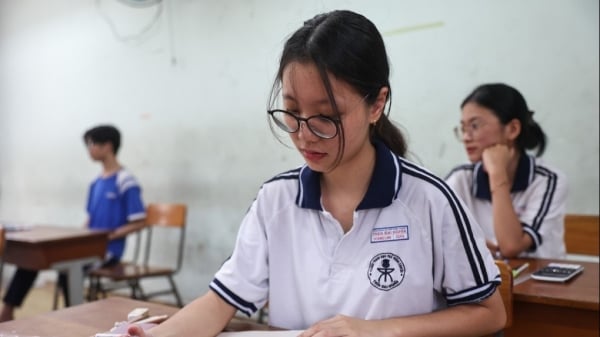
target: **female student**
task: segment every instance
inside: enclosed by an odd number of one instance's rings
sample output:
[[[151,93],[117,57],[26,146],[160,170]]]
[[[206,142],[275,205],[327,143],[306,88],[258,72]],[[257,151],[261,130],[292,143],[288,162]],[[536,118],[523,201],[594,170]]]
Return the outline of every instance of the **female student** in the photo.
[[[561,258],[566,254],[563,238],[563,226],[567,193],[567,181],[562,173],[544,164],[525,151],[537,149],[536,156],[542,156],[546,146],[546,137],[539,125],[535,122],[523,96],[515,89],[506,84],[483,84],[468,95],[461,104],[462,112],[460,126],[455,130],[463,143],[471,164],[460,166],[451,171],[446,180],[467,204],[485,233],[488,247],[497,257],[507,257],[526,256],[544,258]]]
[[[422,168],[403,159],[406,145],[400,132],[383,112],[391,97],[388,60],[381,35],[367,18],[349,11],[334,11],[311,18],[288,39],[284,47],[268,113],[273,126],[286,132],[306,162],[303,166],[278,175],[263,185],[242,222],[232,255],[216,274],[207,293],[188,305],[164,323],[146,332],[135,326],[129,328],[130,336],[216,336],[238,310],[250,316],[269,301],[269,324],[286,329],[305,330],[300,336],[479,336],[501,329],[506,319],[501,297],[495,290],[499,280],[498,271],[473,218],[443,181]]]

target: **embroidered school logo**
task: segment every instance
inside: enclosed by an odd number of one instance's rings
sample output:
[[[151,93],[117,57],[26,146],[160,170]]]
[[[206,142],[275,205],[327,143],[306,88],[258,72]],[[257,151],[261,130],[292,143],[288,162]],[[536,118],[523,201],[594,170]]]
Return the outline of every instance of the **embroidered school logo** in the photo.
[[[372,258],[369,264],[368,275],[371,285],[380,290],[388,291],[398,286],[403,280],[405,273],[405,267],[399,256],[391,253],[381,253]]]

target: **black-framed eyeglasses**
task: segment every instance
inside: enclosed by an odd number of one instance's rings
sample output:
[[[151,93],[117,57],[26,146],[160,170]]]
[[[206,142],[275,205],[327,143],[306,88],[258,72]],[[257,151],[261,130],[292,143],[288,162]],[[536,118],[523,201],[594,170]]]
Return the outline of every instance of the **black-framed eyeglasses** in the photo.
[[[276,125],[284,131],[290,133],[294,133],[299,131],[302,122],[304,122],[310,131],[317,136],[324,139],[331,139],[337,136],[339,129],[339,121],[330,117],[320,115],[316,115],[306,118],[300,117],[288,111],[279,109],[276,109],[267,111]]]

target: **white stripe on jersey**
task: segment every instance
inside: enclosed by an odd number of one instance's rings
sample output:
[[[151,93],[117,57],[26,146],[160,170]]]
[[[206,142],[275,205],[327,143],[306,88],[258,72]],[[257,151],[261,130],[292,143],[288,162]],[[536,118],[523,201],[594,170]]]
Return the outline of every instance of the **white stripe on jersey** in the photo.
[[[125,193],[127,190],[133,187],[138,187],[139,185],[137,181],[133,175],[131,173],[124,169],[123,169],[118,172],[116,180],[120,195],[121,194]]]

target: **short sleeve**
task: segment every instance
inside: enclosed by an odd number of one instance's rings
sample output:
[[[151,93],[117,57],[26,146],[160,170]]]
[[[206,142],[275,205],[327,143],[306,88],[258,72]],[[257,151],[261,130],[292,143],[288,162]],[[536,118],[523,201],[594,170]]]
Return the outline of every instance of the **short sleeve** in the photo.
[[[565,175],[558,171],[548,169],[538,165],[535,177],[527,191],[527,198],[519,211],[519,219],[523,225],[524,231],[531,236],[533,243],[528,253],[535,253],[536,257],[557,258],[564,257],[565,253],[564,240],[564,218],[566,211],[566,204],[568,192],[568,184]]]
[[[145,209],[141,194],[141,188],[136,178],[127,171],[123,170],[119,172],[117,179],[117,186],[121,199],[122,206],[124,211],[126,220],[129,222],[140,220],[146,218]]]
[[[467,200],[471,198],[472,171],[472,166],[460,166],[454,169],[446,176],[445,181],[448,186],[463,200]]]
[[[471,213],[454,193],[450,193],[451,199],[445,207],[439,207],[444,211],[439,215],[440,227],[437,231],[439,238],[435,243],[435,266],[434,281],[444,295],[449,306],[481,302],[493,294],[497,286],[501,282],[500,275],[493,258],[486,246],[482,231]]]
[[[266,303],[268,295],[268,253],[267,240],[262,213],[260,209],[260,192],[259,197],[255,200],[242,221],[237,237],[232,256],[224,263],[210,284],[210,288],[224,300],[245,314],[250,316]]]

